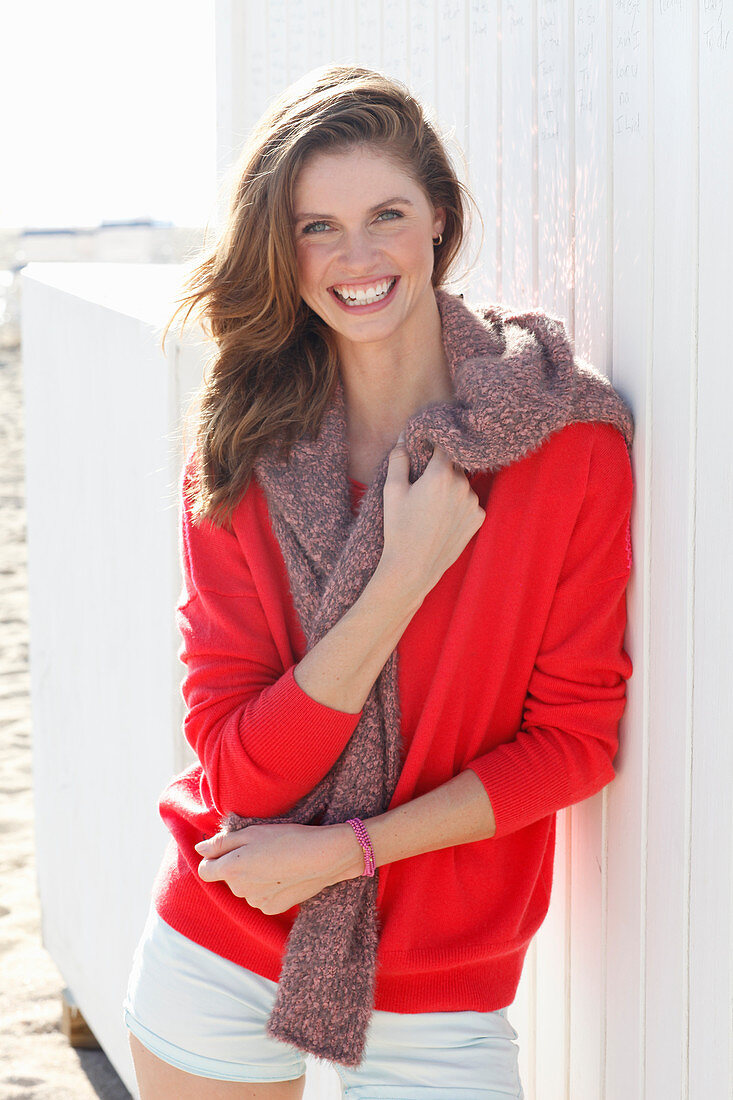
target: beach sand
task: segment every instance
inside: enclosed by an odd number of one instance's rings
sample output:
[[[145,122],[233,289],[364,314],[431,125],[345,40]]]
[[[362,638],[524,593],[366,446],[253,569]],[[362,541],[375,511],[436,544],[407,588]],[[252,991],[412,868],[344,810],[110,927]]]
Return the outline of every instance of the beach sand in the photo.
[[[34,851],[31,730],[28,658],[28,618],[22,372],[20,348],[0,348],[0,1024],[0,1100],[91,1100],[95,1097],[123,1100],[131,1096],[102,1051],[73,1049],[60,1029],[64,981],[42,944]]]

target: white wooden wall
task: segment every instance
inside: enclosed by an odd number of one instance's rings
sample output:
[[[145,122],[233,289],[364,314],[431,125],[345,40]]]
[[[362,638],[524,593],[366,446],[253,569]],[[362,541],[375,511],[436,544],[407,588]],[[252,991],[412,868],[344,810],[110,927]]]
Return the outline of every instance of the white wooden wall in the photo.
[[[157,812],[162,787],[194,757],[182,734],[180,641],[173,614],[181,583],[178,556],[178,480],[183,455],[177,429],[181,410],[202,378],[203,350],[169,334],[164,358],[158,342],[183,278],[181,265],[94,263],[29,263],[21,275],[35,839],[43,940],[82,1013],[128,1087],[134,1091],[134,1075],[121,1006],[134,950],[145,921],[152,884],[169,835]]]
[[[627,649],[634,663],[615,781],[598,796],[559,815],[554,894],[550,912],[530,950],[511,1018],[520,1035],[520,1066],[527,1100],[718,1100],[733,1095],[733,580],[732,372],[727,326],[733,303],[733,216],[729,192],[733,164],[733,0],[377,0],[363,4],[336,0],[217,0],[219,167],[225,169],[270,98],[315,65],[339,60],[375,67],[406,81],[455,137],[456,167],[477,198],[486,228],[478,268],[460,284],[468,299],[544,308],[565,317],[579,353],[596,364],[631,403],[635,416],[633,541],[635,564],[628,592]]]

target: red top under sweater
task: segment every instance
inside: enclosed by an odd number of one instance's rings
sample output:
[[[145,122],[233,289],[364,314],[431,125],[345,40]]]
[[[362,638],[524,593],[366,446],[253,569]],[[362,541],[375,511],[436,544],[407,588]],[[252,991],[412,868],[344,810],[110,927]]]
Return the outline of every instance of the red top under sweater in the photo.
[[[610,781],[632,663],[623,646],[626,617],[626,589],[631,563],[629,531],[633,476],[623,435],[606,422],[574,422],[551,434],[535,451],[497,473],[481,472],[470,479],[487,517],[462,554],[425,598],[397,645],[404,763],[390,808],[405,803],[470,768],[479,776],[494,806],[496,836],[419,855],[380,867],[377,902],[381,927],[375,1008],[392,1011],[496,1010],[513,1002],[528,944],[546,915],[550,898],[557,810],[593,795]],[[332,709],[311,699],[296,683],[292,669],[306,652],[281,553],[271,529],[264,494],[254,478],[235,510],[233,533],[206,522],[195,528],[182,502],[181,553],[183,587],[177,611],[184,664],[185,734],[200,760],[173,779],[161,794],[160,813],[172,835],[152,891],[156,910],[176,930],[218,954],[275,981],[279,977],[285,942],[299,907],[268,916],[231,893],[225,882],[202,882],[193,843],[215,832],[227,811],[261,817],[283,814],[322,778],[340,755],[361,716]],[[355,509],[363,486],[353,483]]]

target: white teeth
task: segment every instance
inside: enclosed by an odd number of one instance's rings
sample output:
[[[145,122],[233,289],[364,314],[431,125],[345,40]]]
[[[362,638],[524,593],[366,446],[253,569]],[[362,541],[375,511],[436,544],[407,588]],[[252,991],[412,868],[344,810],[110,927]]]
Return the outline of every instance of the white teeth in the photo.
[[[333,288],[338,297],[347,304],[371,304],[386,296],[392,288],[397,278],[389,280],[383,280],[374,286],[365,288],[352,288],[347,285]]]

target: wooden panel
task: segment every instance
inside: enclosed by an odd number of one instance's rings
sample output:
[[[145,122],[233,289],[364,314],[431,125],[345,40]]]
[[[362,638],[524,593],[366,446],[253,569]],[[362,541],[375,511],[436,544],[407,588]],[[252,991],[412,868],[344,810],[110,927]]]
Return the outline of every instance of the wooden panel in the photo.
[[[476,264],[466,282],[469,299],[475,303],[497,301],[499,185],[498,144],[498,94],[497,73],[500,55],[498,36],[498,0],[472,0],[470,7],[470,22],[467,46],[468,93],[466,151],[469,176],[468,182],[479,212],[469,207],[472,227],[464,266]]]
[[[366,3],[357,5],[357,14],[356,27],[358,63],[369,68],[382,69],[382,18],[381,5],[377,3]]]
[[[402,0],[398,2],[386,2],[382,2],[382,51],[380,67],[387,75],[409,83],[409,40],[410,36],[409,19],[409,4]]]
[[[558,249],[549,245],[546,262],[551,265],[554,254],[561,276],[554,284],[558,313],[566,318],[569,333],[576,339],[576,350],[602,370],[607,369],[609,339],[606,328],[606,315],[598,303],[610,303],[610,280],[606,265],[611,210],[606,182],[610,167],[606,114],[606,88],[603,79],[608,53],[608,38],[604,4],[598,0],[575,5],[572,22],[567,25],[567,49],[556,49],[549,56],[569,86],[566,96],[555,94],[548,122],[551,138],[542,142],[543,117],[540,113],[540,152],[550,142],[557,151],[554,129],[559,129],[559,144],[571,150],[572,161],[568,164],[555,150],[555,164],[547,167],[558,181],[545,201],[548,214],[540,219],[540,247],[542,255],[544,225],[553,203],[558,205],[554,234]],[[601,1097],[606,1039],[604,1008],[606,989],[607,820],[608,790],[567,810],[571,823],[569,888],[566,903],[568,933],[568,1005],[565,1055],[568,1099],[576,1096]],[[563,102],[568,116],[556,118],[556,100]],[[567,227],[571,238],[566,246],[564,235]],[[577,341],[578,325],[582,334],[581,347]],[[563,305],[563,286],[569,288]]]
[[[537,63],[536,67],[537,113],[537,264],[538,305],[572,321],[573,272],[571,234],[574,205],[573,142],[574,136],[573,85],[570,69],[571,28],[565,0],[539,0],[537,12]]]
[[[328,16],[332,26],[333,44],[332,56],[323,58],[323,63],[334,62],[360,64],[358,56],[358,7],[353,4],[346,4],[338,0],[330,0],[330,8]],[[322,39],[326,38],[325,32],[321,31]]]
[[[287,0],[268,0],[265,10],[267,15],[265,36],[259,47],[265,52],[267,71],[267,101],[274,99],[288,83],[288,63],[287,59],[288,33],[288,7]]]
[[[571,222],[573,211],[573,87],[570,66],[571,29],[566,5],[559,0],[539,0],[536,13],[536,149],[537,177],[532,189],[536,195],[536,247],[533,281],[537,288],[537,305],[572,322],[572,253]],[[581,845],[595,836],[595,818],[591,814],[587,833],[573,828],[573,811],[567,809],[558,815],[552,903],[548,915],[537,937],[535,1100],[556,1100],[567,1096],[570,1068],[571,968],[571,942],[571,889],[574,870],[573,841]],[[591,913],[592,880],[585,882],[587,890],[576,900],[586,914]],[[585,1013],[589,1032],[584,1050],[593,1050],[592,1030],[598,1013]],[[595,969],[584,961],[582,989],[595,989],[591,977]],[[586,920],[590,936],[595,924]],[[589,1091],[579,1091],[573,1095],[594,1095]],[[598,958],[596,942],[592,962]]]
[[[718,733],[733,726],[730,679],[722,679],[731,657],[731,585],[719,549],[730,544],[731,479],[723,388],[731,386],[723,322],[729,310],[733,280],[730,206],[733,1],[569,0],[410,0],[346,6],[334,0],[274,0],[248,9],[246,42],[238,57],[247,74],[252,122],[276,90],[283,41],[288,59],[283,82],[324,61],[345,57],[405,79],[450,139],[452,159],[475,195],[486,226],[477,270],[464,271],[478,252],[480,225],[474,226],[457,276],[471,302],[498,300],[517,308],[539,306],[565,318],[577,353],[604,371],[635,410],[636,438],[632,460],[636,485],[631,528],[635,564],[627,595],[629,618],[625,646],[634,664],[614,781],[599,795],[558,815],[553,899],[547,919],[531,947],[510,1017],[519,1034],[520,1064],[527,1100],[722,1096],[731,1086],[731,881],[731,741]]]
[[[155,329],[172,304],[182,276],[178,265],[50,263],[28,265],[23,274],[23,359],[29,576],[30,654],[36,854],[44,942],[99,1042],[129,1083],[133,1072],[120,1010],[133,951],[145,919],[151,886],[169,835],[157,812],[158,795],[177,769],[181,732],[179,706],[172,707],[183,671],[172,645],[172,609],[181,584],[175,538],[178,511],[171,507],[171,475],[180,407],[174,408],[176,357],[163,358]]]
[[[456,170],[465,181],[466,173],[462,158],[465,152],[467,109],[467,24],[468,8],[466,0],[444,0],[437,8],[436,40],[437,59],[435,104],[444,129],[456,144],[453,149]]]
[[[709,0],[699,8],[699,226],[696,388],[696,422],[691,449],[694,468],[694,555],[689,595],[694,617],[691,657],[694,677],[693,720],[689,991],[689,1094],[693,1099],[725,1094],[733,1086],[732,1041],[733,976],[731,970],[733,831],[730,826],[733,779],[733,682],[730,665],[733,648],[731,557],[733,542],[733,453],[730,420],[733,397],[730,340],[730,318],[733,295],[733,213],[729,191],[733,168],[733,6],[729,0]]]
[[[643,1056],[645,1037],[645,932],[643,910],[646,887],[647,767],[649,704],[646,661],[650,629],[647,579],[643,566],[649,550],[649,450],[651,445],[648,420],[651,361],[651,243],[649,230],[652,206],[648,145],[650,139],[648,98],[649,34],[641,3],[616,0],[613,7],[611,100],[610,105],[613,166],[613,314],[612,379],[631,401],[636,419],[634,458],[636,467],[635,510],[632,538],[638,567],[630,582],[628,602],[633,611],[627,637],[627,649],[635,668],[628,690],[627,712],[636,715],[632,736],[628,721],[622,722],[620,747],[616,762],[617,774],[608,795],[609,854],[608,858],[607,973],[607,1048],[605,1097],[644,1097]]]
[[[648,774],[647,883],[644,912],[646,951],[646,1042],[644,1078],[648,1097],[683,1095],[687,1054],[687,900],[689,892],[689,783],[692,747],[691,711],[692,683],[688,589],[694,519],[691,488],[694,469],[687,440],[695,434],[690,372],[695,358],[693,310],[697,279],[690,259],[696,252],[697,117],[690,108],[696,95],[695,29],[691,6],[661,5],[654,18],[653,64],[654,68],[653,327],[651,470],[663,473],[655,477],[648,551],[654,566],[649,578],[650,650],[656,657],[649,664]]]
[[[501,0],[501,34],[502,52],[501,75],[501,147],[502,169],[501,269],[499,295],[509,306],[525,308],[536,303],[535,242],[536,238],[536,177],[532,169],[536,153],[534,136],[536,120],[535,76],[533,35],[536,24],[536,0],[530,4]]]
[[[437,15],[434,4],[429,0],[408,0],[410,33],[409,78],[410,86],[425,105],[429,112],[435,112],[437,89],[437,79],[436,75],[437,59],[436,37],[437,33]]]
[[[608,122],[611,109],[609,99],[612,93],[608,78],[613,62],[613,46],[610,22],[610,6],[603,0],[580,3],[575,10],[574,31],[574,152],[575,156],[572,213],[575,242],[571,280],[575,287],[568,314],[577,353],[612,376],[612,281],[610,271],[612,251],[612,171],[611,158],[612,138]]]
[[[289,55],[299,50],[302,42],[297,36],[297,30],[290,21],[294,7],[299,6],[304,11],[306,24],[304,41],[307,47],[307,62],[302,71],[308,71],[313,68],[340,60],[338,53],[339,45],[345,36],[345,25],[349,22],[350,13],[345,9],[352,9],[352,5],[340,4],[335,0],[311,0],[311,2],[298,4],[298,0],[289,0],[288,39]]]
[[[533,1061],[535,1078],[533,1091],[529,1094],[536,1100],[561,1100],[566,1097],[569,1071],[569,995],[570,917],[569,902],[571,863],[572,817],[567,809],[556,815],[556,843],[551,904],[547,916],[536,937],[536,972],[532,980],[536,989],[536,1004],[533,1021],[535,1053]]]

